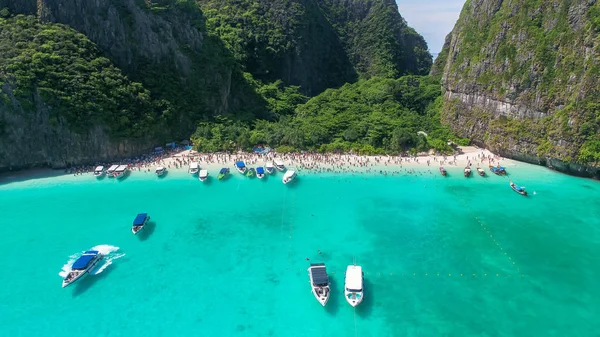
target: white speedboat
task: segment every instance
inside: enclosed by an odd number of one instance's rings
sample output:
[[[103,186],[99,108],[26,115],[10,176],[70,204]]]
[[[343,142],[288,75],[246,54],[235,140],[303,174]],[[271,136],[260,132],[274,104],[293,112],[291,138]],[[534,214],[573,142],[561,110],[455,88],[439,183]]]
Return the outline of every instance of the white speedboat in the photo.
[[[286,169],[284,164],[282,160],[278,159],[275,159],[274,161],[274,165],[276,169],[282,172]]]
[[[165,175],[167,171],[168,170],[164,167],[160,166],[156,168],[155,173],[156,175],[160,177]]]
[[[238,172],[245,175],[247,170],[247,167],[246,167],[244,162],[242,161],[237,161],[235,164],[235,166]]]
[[[71,270],[63,280],[62,287],[64,288],[71,284],[82,277],[96,266],[99,261],[102,260],[103,256],[100,252],[92,250],[86,251],[83,255],[76,260],[71,267]]]
[[[208,175],[209,175],[207,170],[204,169],[199,171],[199,180],[202,181],[206,181],[208,179]]]
[[[191,162],[193,163],[190,163],[188,171],[189,174],[194,175],[198,174],[200,169],[199,166],[200,165],[196,162]]]
[[[330,290],[329,281],[325,265],[324,263],[314,263],[316,264],[311,264],[308,270],[311,285],[312,293],[322,306],[326,305],[329,299],[330,295]]]
[[[132,229],[132,233],[136,235],[139,231],[143,229],[146,224],[150,221],[150,215],[149,217],[147,213],[141,213],[136,216],[136,217],[133,222]]]
[[[267,162],[265,165],[265,169],[267,173],[272,174],[275,172],[275,168],[271,162]]]
[[[125,177],[128,174],[129,170],[127,165],[121,165],[117,167],[118,168],[114,171],[113,176],[116,178],[121,179]]]
[[[265,175],[265,171],[263,167],[257,167],[256,170],[256,174],[257,178],[262,179],[263,179]]]
[[[285,184],[287,184],[295,179],[297,175],[294,170],[288,170],[284,175],[282,181]]]
[[[104,176],[106,172],[105,171],[103,166],[98,166],[94,169],[94,173],[93,173],[96,178],[100,178]]]
[[[110,179],[111,178],[115,176],[114,175],[115,170],[120,166],[118,165],[112,165],[107,169],[106,173]]]
[[[351,265],[347,267],[345,278],[345,297],[347,301],[351,306],[355,307],[362,302],[363,298],[363,274],[361,266]]]

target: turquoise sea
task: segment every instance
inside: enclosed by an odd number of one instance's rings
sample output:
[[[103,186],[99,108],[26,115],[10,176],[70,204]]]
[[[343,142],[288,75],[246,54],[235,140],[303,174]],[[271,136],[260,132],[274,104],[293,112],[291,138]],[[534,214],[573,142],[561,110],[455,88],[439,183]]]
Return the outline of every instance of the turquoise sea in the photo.
[[[600,182],[561,175],[541,167],[519,164],[508,169],[514,182],[526,186],[531,195],[525,198],[511,191],[504,176],[462,178],[461,169],[450,168],[447,179],[436,173],[405,176],[319,175],[302,172],[292,187],[281,184],[281,173],[264,181],[233,175],[226,182],[214,180],[204,184],[185,173],[171,172],[162,180],[149,173],[135,172],[122,181],[71,175],[15,181],[5,177],[0,186],[0,243],[2,250],[0,281],[0,336],[447,336],[598,336],[600,325]],[[101,270],[62,290],[60,270],[85,250],[97,246],[110,252]],[[324,309],[311,295],[306,268],[310,262],[326,262],[332,283],[332,298]],[[365,271],[365,301],[354,310],[343,300],[344,269],[355,260]],[[152,224],[136,237],[130,231],[132,220],[138,212],[149,212]]]

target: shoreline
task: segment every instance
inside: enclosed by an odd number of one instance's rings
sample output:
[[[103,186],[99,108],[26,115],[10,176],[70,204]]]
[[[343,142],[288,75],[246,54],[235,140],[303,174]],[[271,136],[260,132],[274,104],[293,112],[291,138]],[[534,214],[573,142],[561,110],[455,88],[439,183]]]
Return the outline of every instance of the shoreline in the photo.
[[[477,175],[476,167],[481,167],[486,171],[486,175],[490,175],[488,164],[513,167],[522,162],[500,157],[487,150],[472,146],[459,147],[462,153],[450,156],[436,155],[425,155],[410,157],[381,155],[377,156],[368,156],[349,154],[277,153],[261,154],[240,152],[232,154],[222,153],[199,153],[193,150],[179,150],[156,155],[148,155],[120,162],[129,165],[131,173],[139,172],[154,173],[156,166],[165,166],[170,173],[187,173],[189,162],[198,162],[201,169],[208,169],[211,175],[215,175],[223,167],[231,168],[234,173],[234,163],[239,160],[243,160],[248,167],[254,167],[261,166],[275,158],[281,159],[288,169],[293,169],[300,174],[335,173],[350,173],[374,175],[404,175],[419,174],[423,171],[433,174],[439,174],[439,167],[443,166],[448,170],[462,169],[471,163],[472,175]],[[75,170],[57,170],[49,168],[45,169],[41,168],[0,173],[0,184],[43,178],[49,178],[67,175],[91,175],[94,167],[89,166]],[[104,164],[106,169],[111,164]]]

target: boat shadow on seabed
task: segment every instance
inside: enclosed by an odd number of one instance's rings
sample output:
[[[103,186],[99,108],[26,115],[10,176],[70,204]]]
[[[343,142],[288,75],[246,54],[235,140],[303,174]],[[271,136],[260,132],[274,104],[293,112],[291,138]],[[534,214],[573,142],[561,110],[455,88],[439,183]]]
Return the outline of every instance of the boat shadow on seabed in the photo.
[[[100,273],[95,275],[89,274],[84,277],[76,282],[74,286],[75,287],[72,294],[72,297],[76,297],[82,294],[92,287],[98,282],[99,282],[114,270],[116,266],[115,265],[111,265]],[[98,269],[94,268],[94,272]]]
[[[155,230],[156,224],[154,221],[149,221],[143,228],[140,232],[139,230],[137,237],[138,236],[141,241],[144,241],[148,239],[152,234]]]
[[[342,296],[335,296],[338,294],[343,294],[343,288],[339,288],[337,283],[334,278],[330,276],[329,281],[330,290],[331,294],[329,299],[325,307],[326,312],[331,315],[335,316],[339,310],[340,306],[346,304]]]

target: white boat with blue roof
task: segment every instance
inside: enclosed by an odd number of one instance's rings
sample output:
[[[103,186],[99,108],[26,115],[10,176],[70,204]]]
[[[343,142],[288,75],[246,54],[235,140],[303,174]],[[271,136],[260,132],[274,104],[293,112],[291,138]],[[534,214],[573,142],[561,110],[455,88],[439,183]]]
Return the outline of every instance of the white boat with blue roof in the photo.
[[[265,175],[265,171],[263,167],[257,167],[256,170],[256,174],[257,178],[262,179],[263,179]]]
[[[136,217],[133,222],[132,228],[132,232],[134,235],[144,228],[144,227],[150,220],[150,216],[146,213],[141,213],[136,216]]]
[[[311,287],[312,292],[315,297],[322,306],[326,305],[329,299],[330,295],[330,286],[327,271],[324,263],[312,263],[308,269],[308,271]]]
[[[239,173],[244,174],[246,174],[247,168],[244,162],[245,161],[237,161],[235,164],[236,169]]]
[[[103,258],[103,254],[97,251],[93,250],[85,251],[84,254],[75,261],[71,267],[71,270],[63,280],[62,287],[64,288],[81,278],[96,266],[98,263]]]

